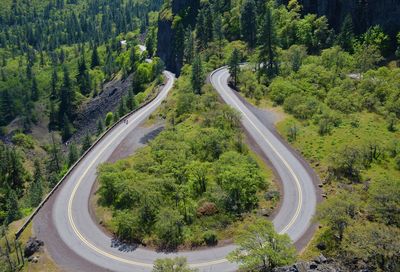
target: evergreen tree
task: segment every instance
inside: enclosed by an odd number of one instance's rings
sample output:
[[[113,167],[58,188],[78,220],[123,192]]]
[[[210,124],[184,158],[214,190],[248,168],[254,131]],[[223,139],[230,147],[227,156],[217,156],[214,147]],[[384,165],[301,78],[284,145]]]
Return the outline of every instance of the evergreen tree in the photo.
[[[64,114],[63,122],[62,133],[62,138],[63,142],[66,142],[72,135],[72,131],[70,122],[66,114]]]
[[[186,30],[185,34],[184,53],[184,63],[188,64],[192,63],[193,60],[194,50],[195,52],[194,36],[192,32],[190,27]]]
[[[38,101],[39,99],[39,92],[36,78],[33,74],[32,76],[32,80],[31,91],[31,99],[34,101]]]
[[[73,119],[74,110],[73,105],[75,98],[75,94],[73,89],[72,86],[69,74],[69,72],[66,66],[63,67],[64,75],[63,84],[61,88],[60,95],[60,101],[58,117],[59,117],[59,124],[61,125],[61,129],[64,125],[65,120],[64,116],[66,115],[68,117],[68,121]]]
[[[278,73],[278,66],[276,62],[276,37],[275,28],[272,16],[272,12],[270,7],[267,7],[265,12],[263,25],[260,42],[259,62],[261,66],[260,72],[268,78],[272,78],[274,76]]]
[[[130,70],[131,72],[135,72],[137,67],[137,62],[139,61],[139,57],[136,51],[136,48],[134,47],[132,47],[130,51]]]
[[[243,5],[241,12],[240,20],[241,22],[241,33],[243,38],[248,44],[250,48],[254,48],[256,43],[257,22],[256,21],[257,16],[256,15],[256,8],[254,0],[246,0]]]
[[[192,67],[192,71],[191,82],[193,90],[196,94],[201,94],[201,89],[204,83],[204,76],[203,72],[202,63],[201,59],[199,55],[196,55],[194,59]]]
[[[236,88],[238,81],[238,79],[240,71],[240,59],[241,59],[239,50],[235,48],[232,53],[232,54],[229,59],[228,65],[229,67],[229,71],[233,80],[234,85]]]
[[[28,80],[31,80],[32,78],[32,65],[29,63],[28,62],[26,69],[26,76]]]
[[[214,37],[217,42],[218,46],[218,52],[217,52],[220,59],[222,58],[223,54],[223,45],[224,37],[222,21],[222,16],[218,14],[217,14],[215,19],[214,22]]]
[[[102,119],[100,118],[97,123],[97,136],[99,136],[103,133],[104,129],[104,125]]]
[[[1,124],[6,124],[12,120],[15,117],[16,113],[16,109],[15,104],[9,90],[5,89],[4,91],[0,92],[0,106],[1,114],[0,116]]]
[[[57,114],[55,109],[55,105],[53,101],[51,99],[50,101],[50,108],[49,119],[48,130],[51,131],[55,130],[57,127]]]
[[[175,59],[176,70],[179,71],[183,65],[184,55],[184,48],[185,42],[184,44],[185,33],[183,24],[182,19],[178,19],[174,27],[175,33],[173,44],[173,55]]]
[[[56,68],[54,67],[52,72],[51,81],[51,91],[50,98],[53,100],[58,98],[57,84],[58,80],[58,76]]]
[[[126,101],[126,108],[130,111],[134,110],[137,106],[135,98],[133,94],[133,92],[131,88],[128,91],[128,93]]]
[[[31,207],[36,207],[41,203],[43,195],[43,179],[40,162],[36,159],[34,162],[34,178],[31,184],[30,191],[30,201]]]
[[[52,142],[49,151],[49,158],[47,162],[47,176],[50,186],[54,186],[58,181],[58,176],[61,170],[61,168],[63,160],[62,154],[59,146],[56,142],[54,138],[54,134],[52,132],[51,137]]]
[[[68,167],[70,167],[77,161],[79,157],[78,150],[75,144],[73,143],[72,142],[69,146],[68,159]]]
[[[7,187],[9,187],[13,190],[19,195],[21,195],[25,180],[24,177],[25,172],[22,164],[20,155],[18,154],[16,150],[12,148],[13,149],[8,149],[7,155],[8,159],[8,173],[6,183],[7,181]]]
[[[86,134],[83,140],[82,144],[81,155],[82,155],[91,147],[92,141],[91,143],[91,138],[89,134],[90,133],[86,133]]]
[[[6,208],[7,214],[6,220],[5,220],[7,225],[16,220],[20,218],[21,214],[19,208],[17,195],[15,191],[11,189],[8,189],[6,204]]]
[[[118,112],[119,116],[122,116],[120,117],[124,116],[127,111],[125,105],[125,99],[122,97],[119,104]]]
[[[98,66],[100,65],[100,61],[98,53],[97,47],[96,45],[93,49],[92,53],[91,62],[91,69],[93,69]]]
[[[155,53],[156,37],[156,29],[152,27],[148,34],[146,38],[145,44],[146,46],[146,50],[148,51],[149,57],[153,57]]]
[[[208,42],[207,33],[206,35],[205,16],[204,11],[205,10],[201,9],[198,14],[197,18],[196,31],[196,36],[198,43],[199,50],[200,49],[205,49],[207,46]]]
[[[353,41],[354,43],[354,30],[352,18],[350,14],[345,17],[345,18],[342,24],[340,34],[339,32],[338,39],[338,43],[344,50],[349,52],[352,53],[354,52]]]
[[[78,63],[78,73],[76,77],[77,82],[81,93],[86,96],[87,95],[90,93],[90,77],[89,72],[87,68],[85,59],[84,54]]]

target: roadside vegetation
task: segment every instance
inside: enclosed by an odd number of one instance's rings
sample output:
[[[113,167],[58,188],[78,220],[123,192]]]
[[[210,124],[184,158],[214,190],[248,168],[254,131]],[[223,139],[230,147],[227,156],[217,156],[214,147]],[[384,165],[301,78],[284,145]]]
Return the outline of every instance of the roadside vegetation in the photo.
[[[399,94],[400,71],[397,67],[399,60],[394,57],[398,53],[390,43],[391,38],[378,26],[373,26],[361,35],[354,35],[351,19],[347,18],[337,36],[330,30],[323,17],[311,20],[311,15],[302,17],[297,13],[301,7],[292,0],[287,7],[271,5],[267,7],[263,29],[272,40],[264,45],[265,39],[261,39],[255,50],[248,50],[252,44],[248,40],[245,48],[235,47],[227,62],[232,76],[230,84],[256,105],[268,105],[286,113],[286,118],[276,126],[278,130],[310,163],[321,177],[323,194],[327,199],[319,206],[315,220],[322,225],[303,257],[308,258],[322,253],[328,256],[336,257],[353,269],[369,268],[384,271],[394,271],[400,269],[399,235],[400,231],[398,219],[400,205],[399,160],[400,129]],[[315,30],[308,35],[305,27],[308,23]],[[391,41],[400,45],[400,34]],[[240,63],[246,60],[248,65],[241,68]],[[287,32],[287,28],[292,28],[293,32]],[[292,18],[289,22],[282,18]]]

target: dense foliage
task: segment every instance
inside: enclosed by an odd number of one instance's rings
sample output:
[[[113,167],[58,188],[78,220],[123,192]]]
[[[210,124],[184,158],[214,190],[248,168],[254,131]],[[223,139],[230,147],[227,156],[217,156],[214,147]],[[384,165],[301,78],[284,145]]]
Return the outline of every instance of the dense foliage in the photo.
[[[178,81],[174,95],[170,97],[165,109],[168,122],[167,128],[146,147],[140,150],[133,156],[113,164],[105,164],[99,169],[100,193],[100,202],[104,205],[112,207],[114,214],[113,225],[118,238],[166,247],[175,247],[183,243],[192,246],[217,243],[218,231],[224,230],[228,226],[239,216],[256,208],[259,202],[260,192],[268,188],[268,182],[256,163],[248,153],[247,149],[244,145],[239,125],[238,115],[228,107],[221,104],[211,89],[207,86],[203,87],[203,95],[195,94],[189,80],[191,72],[187,69]]]
[[[190,17],[173,25],[175,39],[181,40],[184,47],[173,47],[175,62],[190,63],[200,55],[205,63],[205,69],[213,69],[227,64],[231,73],[231,83],[254,103],[271,104],[281,107],[289,116],[278,128],[316,167],[323,181],[328,200],[319,207],[317,218],[323,226],[315,240],[327,255],[340,256],[342,261],[365,268],[389,271],[398,270],[400,254],[398,247],[399,186],[398,181],[400,167],[399,134],[400,103],[399,85],[400,79],[399,60],[393,59],[400,56],[400,34],[396,37],[387,35],[379,25],[372,26],[363,34],[356,36],[351,16],[345,17],[338,31],[332,30],[326,17],[302,13],[302,7],[297,0],[287,1],[288,5],[280,5],[275,1],[254,0],[222,1],[200,1],[197,19]],[[243,61],[249,62],[246,68],[238,66]],[[258,254],[249,254],[249,260]]]
[[[295,260],[296,250],[287,234],[281,235],[276,232],[272,223],[263,218],[255,217],[251,217],[240,226],[237,231],[235,242],[239,247],[228,255],[229,260],[239,263],[242,270],[247,271],[271,271],[277,267],[293,263]]]

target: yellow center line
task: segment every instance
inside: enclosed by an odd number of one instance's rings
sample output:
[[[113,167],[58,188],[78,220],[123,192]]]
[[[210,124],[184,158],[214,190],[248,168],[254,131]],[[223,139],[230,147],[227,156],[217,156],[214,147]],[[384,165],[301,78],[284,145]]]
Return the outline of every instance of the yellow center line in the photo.
[[[294,215],[291,220],[285,227],[283,230],[279,231],[280,234],[286,233],[294,224],[300,214],[303,200],[302,194],[302,190],[300,182],[297,176],[293,170],[288,163],[276,149],[263,133],[260,130],[249,117],[240,107],[237,103],[234,98],[232,98],[232,102],[237,108],[256,130],[275,153],[284,164],[294,178],[296,185],[297,188],[299,201]],[[218,81],[217,81],[222,90],[226,93],[224,90],[223,86],[221,84],[221,79],[222,75],[227,73],[227,71],[225,71],[219,76]]]
[[[152,268],[154,264],[141,262],[133,260],[126,259],[104,251],[98,248],[87,240],[80,232],[76,226],[72,214],[72,205],[77,191],[84,178],[87,174],[89,170],[93,167],[95,163],[101,156],[108,147],[129,127],[123,129],[107,144],[102,149],[92,161],[86,169],[74,187],[68,202],[68,219],[73,230],[79,239],[86,245],[94,251],[104,256],[109,258],[120,262],[143,267]],[[294,178],[295,179],[299,194],[299,203],[295,215],[289,223],[280,233],[284,233],[293,225],[297,218],[300,213],[302,204],[302,196],[300,183],[297,177],[292,169],[286,161],[277,151],[270,142],[250,119],[245,112],[242,111],[237,103],[233,101],[236,106],[260,134],[267,143],[279,157],[288,169]],[[227,262],[225,258],[211,261],[196,263],[191,263],[190,266],[194,268],[219,264]],[[161,99],[160,97],[155,103],[148,108],[143,110],[133,121],[131,121],[132,124],[153,108]],[[220,81],[217,82],[220,84]]]

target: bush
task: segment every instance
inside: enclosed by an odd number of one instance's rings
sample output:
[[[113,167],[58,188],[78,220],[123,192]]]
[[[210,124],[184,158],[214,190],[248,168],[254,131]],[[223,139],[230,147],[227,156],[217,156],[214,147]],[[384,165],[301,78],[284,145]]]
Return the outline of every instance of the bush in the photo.
[[[105,119],[105,123],[106,127],[112,126],[111,125],[113,121],[114,117],[112,112],[108,112]]]
[[[17,133],[19,134],[15,134],[12,139],[13,144],[28,149],[33,149],[34,147],[34,141],[32,137],[24,134],[22,133]]]
[[[218,241],[216,233],[213,231],[209,230],[205,232],[204,231],[203,238],[205,242],[208,246],[215,245],[219,242]]]

